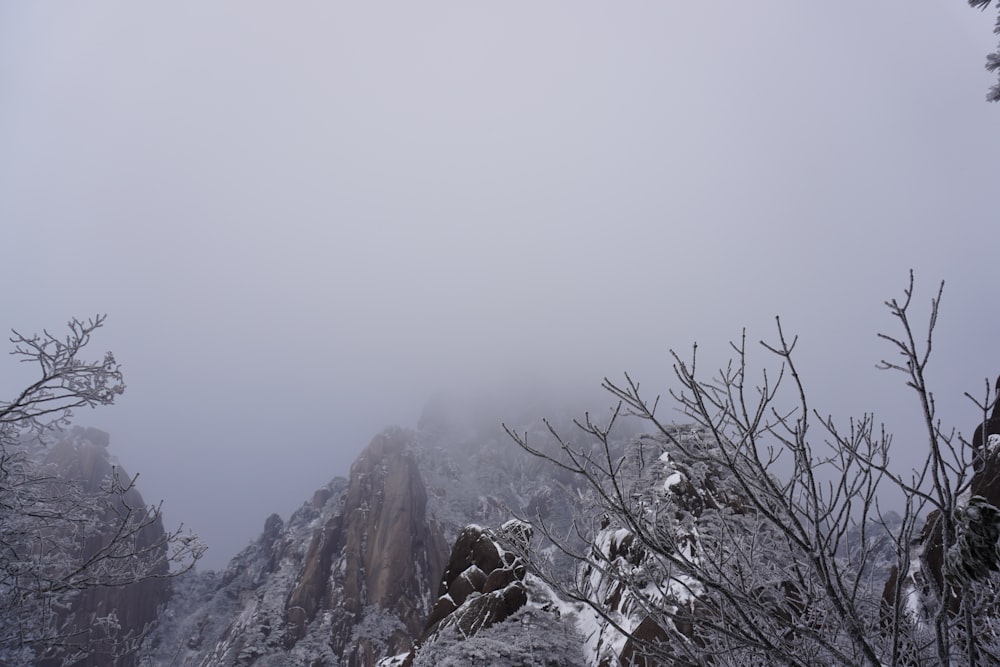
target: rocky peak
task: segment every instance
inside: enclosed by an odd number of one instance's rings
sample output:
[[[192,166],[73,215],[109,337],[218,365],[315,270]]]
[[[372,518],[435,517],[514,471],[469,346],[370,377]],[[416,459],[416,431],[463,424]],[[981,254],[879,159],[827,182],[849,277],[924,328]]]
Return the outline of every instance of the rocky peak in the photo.
[[[427,517],[427,492],[412,450],[414,433],[393,427],[376,436],[352,466],[348,480],[335,480],[315,494],[285,523],[276,514],[266,520],[262,537],[234,559],[222,581],[193,611],[164,634],[177,638],[198,637],[187,646],[183,664],[208,666],[270,664],[275,660],[292,660],[289,664],[373,667],[380,658],[408,651],[413,640],[420,635],[430,608],[432,584],[444,569],[447,547],[440,527]],[[220,616],[230,619],[224,628],[212,620]],[[172,647],[164,645],[163,656]]]
[[[284,523],[275,515],[266,520],[262,537],[236,557],[221,577],[200,574],[181,584],[186,591],[173,602],[153,664],[217,666],[286,664],[349,667],[399,666],[415,641],[435,635],[420,651],[413,666],[434,663],[435,655],[444,655],[466,629],[475,626],[477,641],[463,644],[456,655],[479,651],[481,643],[503,643],[502,634],[531,624],[524,643],[509,655],[537,656],[544,645],[573,658],[552,664],[579,665],[581,641],[573,625],[560,619],[553,596],[514,559],[511,543],[530,541],[527,524],[510,525],[494,531],[462,529],[471,522],[494,526],[510,518],[512,512],[530,517],[544,515],[561,525],[570,514],[575,492],[554,482],[548,471],[514,446],[498,426],[468,428],[442,414],[428,415],[418,431],[391,428],[377,435],[352,464],[348,478],[338,478],[317,492]],[[439,597],[443,595],[464,608],[454,614]],[[450,562],[448,537],[455,545]]]
[[[347,551],[349,571],[358,577],[357,602],[364,604],[373,604],[397,614],[411,632],[419,631],[426,610],[428,585],[442,570],[447,549],[439,530],[429,529],[426,519],[427,494],[418,468],[411,453],[406,448],[413,435],[401,430],[393,430],[378,436],[352,467],[347,503],[350,510],[347,521]]]
[[[335,652],[345,657],[349,665],[370,665],[387,650],[392,654],[404,650],[419,633],[427,611],[429,582],[442,570],[445,548],[440,529],[428,523],[425,515],[427,496],[419,470],[408,447],[413,435],[400,429],[391,429],[377,436],[353,464],[342,512],[331,517],[313,534],[301,575],[286,604],[286,617],[291,643],[305,636],[308,625],[320,610],[329,611],[335,631],[331,642]],[[387,646],[377,648],[370,638],[353,636],[349,629],[362,622],[371,607],[390,616],[401,624],[390,635]]]

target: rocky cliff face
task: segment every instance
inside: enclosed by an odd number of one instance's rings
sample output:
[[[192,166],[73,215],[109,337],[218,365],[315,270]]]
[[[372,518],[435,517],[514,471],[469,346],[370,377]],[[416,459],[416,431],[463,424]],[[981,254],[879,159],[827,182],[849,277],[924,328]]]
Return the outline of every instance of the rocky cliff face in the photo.
[[[285,604],[286,645],[290,647],[303,638],[321,610],[328,614],[332,628],[331,649],[351,666],[370,667],[378,657],[408,649],[411,638],[419,632],[428,609],[430,585],[442,570],[446,546],[439,526],[426,518],[427,493],[411,452],[407,450],[413,434],[394,429],[376,437],[352,467],[342,510],[330,517],[312,537],[301,573]],[[371,637],[353,630],[364,622],[367,614],[397,625],[387,637]]]
[[[260,540],[236,557],[222,576],[200,575],[188,583],[190,591],[177,602],[187,607],[165,619],[163,637],[180,637],[180,647],[163,642],[151,660],[163,659],[172,652],[180,658],[176,664],[210,666],[283,664],[322,665],[373,667],[380,658],[407,651],[413,638],[418,637],[431,604],[431,591],[444,567],[447,549],[441,526],[427,516],[427,493],[412,450],[415,433],[392,428],[377,436],[353,465],[348,480],[336,479],[318,492],[284,524],[278,516],[269,517]]]
[[[170,589],[169,580],[161,578],[151,578],[140,582],[122,586],[89,588],[78,593],[63,614],[68,624],[64,633],[70,637],[65,648],[53,649],[52,656],[38,663],[44,666],[63,664],[64,658],[76,645],[75,638],[81,642],[95,637],[96,619],[106,617],[114,611],[119,626],[115,635],[121,638],[138,637],[156,620],[159,608],[168,601]],[[107,448],[109,436],[100,430],[75,427],[40,453],[39,458],[58,477],[79,482],[85,493],[95,494],[112,474],[112,463]],[[73,662],[74,667],[103,667],[107,666],[130,667],[137,664],[138,656],[121,645],[98,640],[94,653],[83,659]],[[109,516],[103,517],[108,528],[89,537],[79,551],[79,561],[83,562],[91,558],[109,537],[108,532],[115,529],[116,508],[107,508]],[[141,530],[136,536],[135,549],[140,552],[163,542],[164,532],[161,521],[157,520]],[[145,502],[137,489],[132,488],[124,495],[124,501],[130,508],[145,508]],[[164,576],[167,572],[167,564],[163,562],[155,568]],[[119,469],[118,474],[125,478],[128,474]]]
[[[439,414],[426,417],[416,431],[390,429],[377,436],[353,464],[348,479],[333,479],[285,522],[275,515],[266,520],[262,536],[234,559],[224,573],[195,574],[175,584],[177,593],[166,613],[148,665],[218,666],[287,664],[335,667],[397,667],[406,661],[414,667],[480,664],[503,665],[535,664],[576,666],[584,664],[574,608],[559,601],[548,587],[530,575],[505,542],[531,539],[514,528],[527,524],[509,522],[512,513],[528,518],[544,516],[557,525],[568,525],[574,502],[574,487],[555,484],[552,469],[519,450],[495,424],[480,430],[454,426]]]
[[[705,588],[644,548],[630,530],[599,510],[590,512],[594,525],[572,546],[581,559],[566,558],[527,523],[540,518],[562,535],[570,534],[572,519],[588,519],[587,509],[601,506],[569,477],[558,479],[559,470],[519,450],[496,428],[488,432],[456,428],[438,414],[415,430],[389,429],[375,438],[352,466],[349,477],[333,479],[286,521],[272,514],[258,540],[232,560],[225,573],[194,574],[179,580],[154,644],[142,667],[167,664],[196,666],[439,667],[545,665],[549,667],[644,667],[678,662],[706,647],[693,628],[706,609]],[[634,507],[655,514],[655,525],[670,526],[669,553],[696,554],[704,544],[707,522],[721,514],[736,522],[749,515],[743,489],[724,471],[691,454],[710,441],[695,426],[678,426],[668,442],[628,434],[608,450]],[[777,604],[797,614],[801,594],[794,584],[778,579],[760,595],[776,595]],[[980,464],[1000,458],[1000,435],[988,431]],[[562,601],[547,582],[571,592],[570,599],[595,601],[603,616],[584,603]],[[545,450],[544,431],[529,434],[534,447]],[[1000,525],[990,517],[989,530]],[[631,573],[625,582],[617,573]]]

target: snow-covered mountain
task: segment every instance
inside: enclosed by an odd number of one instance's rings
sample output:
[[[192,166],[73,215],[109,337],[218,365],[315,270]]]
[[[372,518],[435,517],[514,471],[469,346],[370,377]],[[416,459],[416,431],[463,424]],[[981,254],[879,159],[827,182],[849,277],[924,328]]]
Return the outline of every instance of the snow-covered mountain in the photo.
[[[191,666],[296,665],[339,667],[446,667],[472,664],[613,667],[620,665],[701,664],[703,655],[717,649],[696,632],[708,613],[718,614],[723,605],[694,573],[738,555],[759,554],[745,565],[755,587],[747,594],[763,606],[742,612],[774,625],[772,636],[796,643],[804,611],[807,580],[787,578],[786,563],[769,552],[771,536],[732,470],[707,454],[715,444],[699,426],[673,426],[656,437],[621,429],[613,442],[587,441],[596,436],[566,422],[553,431],[576,435],[575,450],[587,461],[600,459],[616,473],[606,489],[521,448],[500,427],[462,423],[432,408],[414,430],[390,428],[377,435],[354,462],[347,478],[333,478],[288,518],[268,516],[258,539],[234,558],[224,572],[192,572],[173,581],[171,599],[160,611],[159,623],[138,664]],[[890,541],[871,550],[861,572],[871,588],[889,579],[886,592],[897,586]],[[974,494],[994,503],[996,449],[993,437],[971,486]],[[557,453],[560,446],[547,426],[527,419],[514,431],[540,453]],[[882,541],[878,532],[893,527],[885,524],[846,533],[845,542]],[[994,552],[969,539],[967,552],[990,556],[984,571],[995,569]],[[965,531],[995,544],[996,522],[992,517],[982,530]],[[920,551],[916,572],[933,565]],[[748,539],[755,549],[739,551]]]
[[[126,481],[132,479],[108,452],[109,435],[95,428],[74,427],[56,434],[45,447],[38,441],[25,441],[26,450],[38,466],[37,480],[72,480],[74,490],[60,484],[52,488],[44,487],[45,498],[53,503],[32,505],[32,539],[40,543],[48,537],[44,552],[48,558],[56,554],[83,569],[83,564],[95,562],[105,557],[107,543],[126,534],[130,552],[142,554],[143,561],[157,561],[141,580],[115,585],[96,585],[93,581],[113,576],[111,568],[93,568],[90,579],[78,580],[66,578],[80,588],[52,607],[61,633],[58,639],[45,642],[45,649],[34,654],[30,661],[40,667],[59,667],[67,663],[77,667],[135,667],[137,659],[132,648],[156,620],[160,609],[170,597],[170,580],[162,577],[167,573],[165,530],[158,514],[147,514],[145,501],[137,489]],[[9,601],[10,581],[17,576],[16,543],[9,534],[3,533],[7,569],[4,574],[5,600]],[[112,477],[125,481],[129,488],[110,502],[80,502],[98,496],[107,499],[105,490]],[[73,519],[50,523],[48,536],[40,527],[47,525],[40,518],[55,508],[62,517]],[[78,504],[75,508],[65,509],[65,497]],[[6,609],[7,614],[24,614],[24,608]],[[15,622],[23,622],[26,617],[37,624],[39,618],[28,614]],[[89,646],[89,653],[82,658],[78,652],[82,646]],[[4,655],[0,663],[9,664],[10,655]],[[10,503],[13,494],[7,493],[3,502]],[[9,521],[3,528],[13,528]]]
[[[194,573],[175,583],[173,599],[163,613],[154,647],[146,658],[147,665],[235,666],[284,664],[353,667],[490,664],[497,665],[612,665],[626,648],[624,637],[583,603],[564,601],[544,579],[530,574],[525,558],[542,559],[546,570],[573,579],[577,568],[522,518],[567,533],[574,519],[586,514],[587,497],[573,476],[523,451],[499,428],[461,425],[433,408],[427,411],[416,430],[390,428],[376,436],[353,465],[348,478],[333,478],[286,521],[272,514],[259,539],[234,558],[224,572]],[[711,484],[698,492],[666,455],[649,482],[662,492],[688,493],[700,503],[715,489]],[[615,530],[598,533],[598,543],[582,548],[613,549],[612,559],[629,555]],[[555,447],[546,428],[537,422],[525,429],[540,448]],[[618,612],[626,627],[638,627],[643,621],[640,608],[629,609],[624,602]],[[591,575],[592,594],[605,595],[607,584]],[[634,433],[614,445],[625,452]]]
[[[483,537],[482,544],[496,544],[489,526],[497,530],[514,515],[545,516],[564,526],[571,517],[570,489],[558,483],[551,469],[519,449],[499,428],[479,429],[452,426],[443,416],[427,412],[416,430],[390,428],[376,436],[353,464],[348,478],[334,478],[286,521],[274,514],[267,519],[261,537],[233,559],[224,572],[195,573],[175,583],[173,599],[162,615],[157,640],[146,661],[149,665],[169,664],[209,666],[290,664],[365,667],[403,662],[416,641],[441,646],[455,644],[455,632],[468,634],[465,621],[455,616],[439,624],[453,609],[442,611],[441,592],[449,587],[448,572],[456,573],[454,546],[460,550],[472,531]],[[483,599],[498,591],[515,596],[510,586],[515,578],[525,594],[508,604],[511,612],[522,610],[529,596],[537,609],[534,628],[559,625],[568,645],[580,646],[572,626],[560,622],[558,614],[542,621],[550,594],[541,582],[526,582],[523,568],[496,561],[499,545],[490,564],[479,562],[484,577],[505,571],[510,581],[493,580],[489,591],[475,591]],[[526,611],[517,616],[518,628],[527,626]],[[416,664],[427,664],[418,652],[409,658]],[[475,629],[485,631],[491,622],[478,622]],[[509,615],[493,615],[494,623]]]

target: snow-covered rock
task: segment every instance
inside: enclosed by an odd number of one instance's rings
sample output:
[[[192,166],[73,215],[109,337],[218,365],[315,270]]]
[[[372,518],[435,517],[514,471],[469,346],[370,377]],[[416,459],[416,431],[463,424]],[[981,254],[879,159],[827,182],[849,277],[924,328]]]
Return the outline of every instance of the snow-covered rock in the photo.
[[[203,667],[271,664],[374,666],[380,659],[406,651],[421,630],[429,609],[430,590],[443,568],[447,548],[439,526],[426,515],[426,491],[412,452],[414,432],[392,428],[378,435],[353,464],[349,479],[334,479],[284,523],[276,515],[268,519],[260,539],[234,558],[221,578],[212,576],[212,583],[192,586],[200,603],[176,599],[172,606],[188,606],[184,618],[163,628],[158,658],[180,656],[176,663]]]

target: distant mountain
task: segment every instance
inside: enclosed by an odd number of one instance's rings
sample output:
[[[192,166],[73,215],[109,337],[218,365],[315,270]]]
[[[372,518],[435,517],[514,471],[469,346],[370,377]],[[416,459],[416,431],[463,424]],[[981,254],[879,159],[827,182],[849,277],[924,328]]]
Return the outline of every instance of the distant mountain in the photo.
[[[77,667],[134,667],[140,658],[129,646],[131,638],[140,638],[155,621],[161,608],[170,598],[170,579],[159,577],[167,573],[168,566],[165,561],[156,565],[150,576],[141,581],[120,586],[92,586],[66,596],[67,604],[58,609],[62,635],[59,642],[52,642],[43,655],[35,657],[38,667],[57,667],[67,664]],[[108,451],[109,435],[95,428],[72,427],[45,446],[34,444],[31,456],[43,466],[42,470],[56,478],[78,482],[84,494],[98,494],[115,470],[121,479],[131,479],[113,460]],[[76,564],[87,562],[94,557],[121,527],[121,513],[127,509],[145,508],[146,504],[137,488],[130,488],[116,505],[105,506],[106,516],[93,517],[100,528],[81,542],[74,554]],[[165,550],[163,525],[158,517],[137,531],[133,548],[137,552],[151,551],[149,557],[161,558]],[[96,621],[113,613],[117,617],[113,641],[104,630],[105,625]],[[72,658],[78,648],[88,644],[92,652],[84,658]]]
[[[593,501],[572,475],[521,450],[498,426],[454,419],[443,410],[427,410],[416,430],[390,428],[375,437],[354,463],[347,479],[336,477],[284,522],[277,514],[266,519],[261,537],[233,559],[224,573],[194,573],[176,582],[173,598],[164,613],[147,664],[210,667],[305,665],[313,667],[457,667],[475,664],[609,667],[640,656],[621,629],[654,639],[664,634],[635,600],[600,568],[579,572],[576,562],[562,555],[532,524],[570,535],[574,519],[593,520],[593,542],[576,541],[581,553],[592,552],[597,563],[643,571],[642,555],[622,528],[590,514]],[[649,503],[669,493],[673,503],[695,517],[706,507],[728,506],[739,512],[739,496],[720,473],[685,460],[678,452],[667,452],[663,444],[624,430],[612,450],[623,462],[622,472],[648,490]],[[557,446],[546,427],[525,419],[528,439],[545,452]],[[563,600],[547,582],[580,581],[581,600]],[[602,617],[582,601],[588,596],[609,604],[613,618]],[[692,427],[678,427],[677,437],[685,441],[699,436]],[[567,419],[560,432],[583,436]],[[669,604],[690,602],[678,588]],[[550,575],[541,579],[530,572],[536,568]]]
[[[499,528],[514,515],[546,517],[565,527],[571,518],[570,488],[560,484],[554,470],[519,449],[495,423],[490,427],[458,426],[441,411],[427,410],[417,430],[390,428],[376,436],[351,467],[349,477],[332,479],[286,521],[274,514],[267,519],[260,537],[231,561],[224,573],[193,573],[176,582],[173,598],[165,610],[147,664],[215,666],[292,664],[368,667],[401,663],[416,641],[428,639],[427,619],[434,612],[441,616],[442,575],[455,569],[452,545],[477,530],[484,543],[495,544],[488,528],[466,528],[471,524]],[[532,600],[545,608],[549,594],[538,581],[529,585]],[[446,641],[442,626],[435,635],[438,644]],[[528,624],[524,612],[518,618],[519,628]],[[536,614],[534,628],[541,628],[541,617]],[[575,633],[568,625],[558,632]],[[492,562],[492,570],[508,567]],[[523,583],[523,565],[517,571]]]
[[[114,591],[115,597],[85,599],[72,612],[81,622],[113,604],[139,628],[159,614],[159,622],[143,654],[128,665],[212,667],[303,665],[311,667],[461,667],[478,664],[495,666],[600,667],[700,664],[704,644],[695,631],[712,599],[704,587],[666,559],[651,557],[638,533],[604,510],[577,476],[518,447],[498,425],[431,406],[414,429],[390,428],[377,435],[354,462],[347,478],[333,478],[285,521],[275,513],[265,520],[260,538],[237,555],[223,572],[191,572],[174,580],[172,588]],[[714,524],[755,539],[752,504],[731,472],[703,456],[712,441],[699,426],[671,426],[670,437],[652,437],[622,428],[604,456],[625,492],[625,504],[663,533],[670,554],[701,554]],[[97,434],[78,430],[50,453],[78,479],[102,479],[109,460]],[[874,540],[865,576],[876,583],[889,579],[892,545],[883,531],[896,525],[890,513],[887,525],[852,529],[844,540],[851,544]],[[752,592],[794,615],[800,596],[793,581],[779,579]],[[518,431],[539,451],[555,453],[560,446],[547,426],[527,416]],[[566,419],[554,427],[585,451],[597,443]],[[569,557],[547,538],[551,533],[578,555]],[[94,661],[82,665],[125,664]]]

